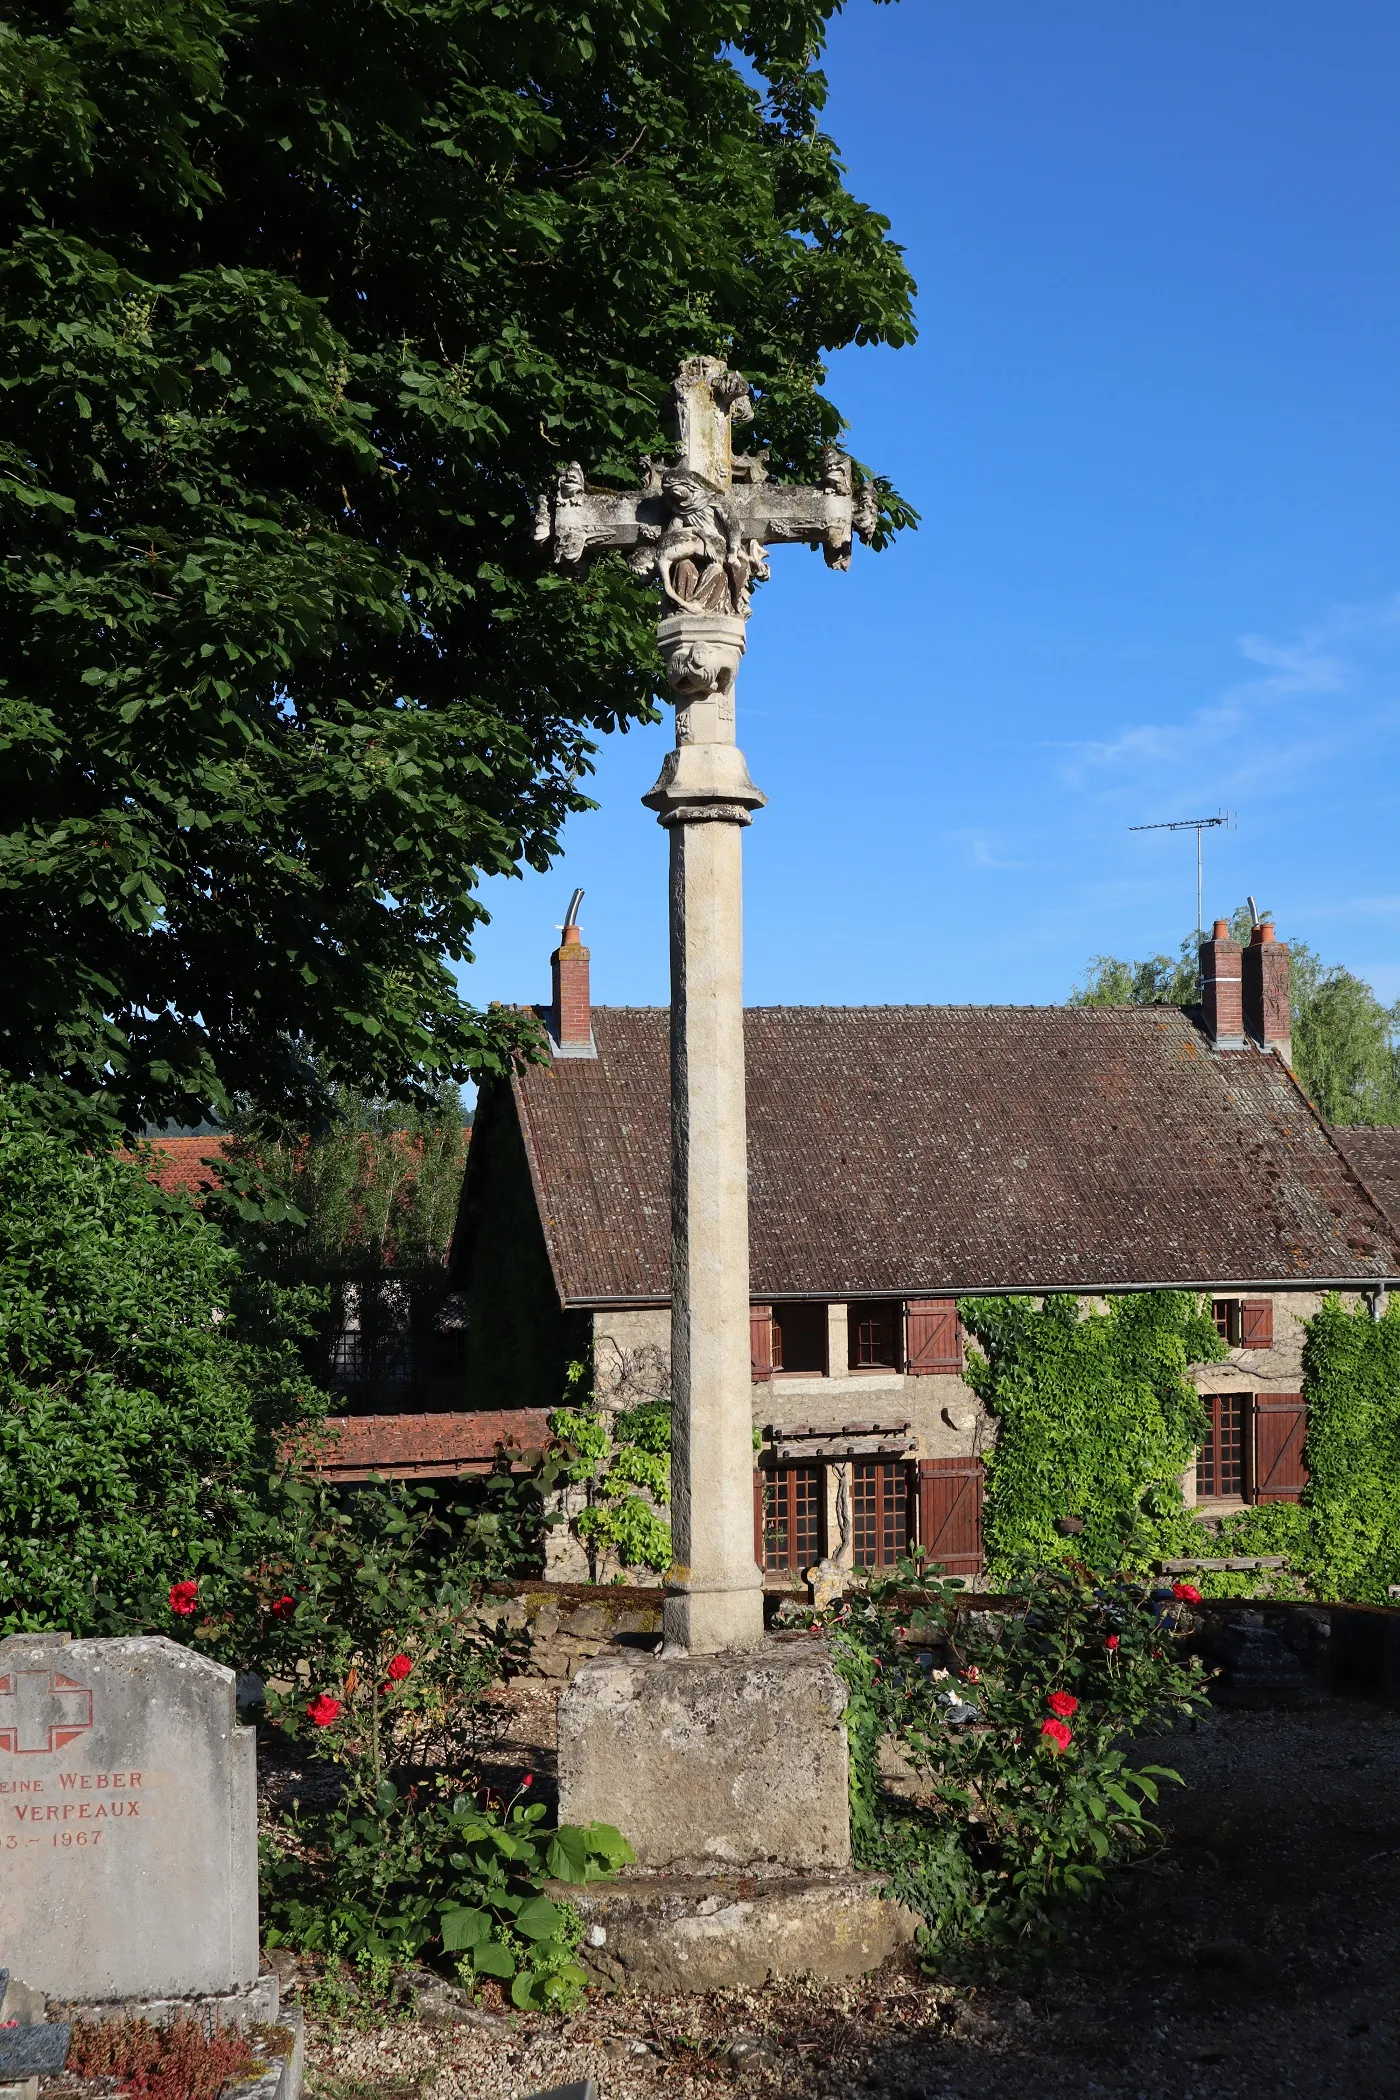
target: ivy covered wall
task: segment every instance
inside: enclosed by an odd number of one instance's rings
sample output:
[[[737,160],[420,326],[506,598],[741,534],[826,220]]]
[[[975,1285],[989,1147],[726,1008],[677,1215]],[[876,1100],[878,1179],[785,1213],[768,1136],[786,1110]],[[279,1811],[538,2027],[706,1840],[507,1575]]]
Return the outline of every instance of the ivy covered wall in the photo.
[[[1204,1302],[1194,1293],[1154,1292],[1122,1295],[1085,1314],[1082,1300],[1066,1293],[1045,1298],[967,1298],[958,1302],[962,1323],[975,1345],[968,1350],[966,1379],[998,1420],[997,1442],[986,1458],[985,1542],[989,1577],[1006,1580],[1018,1565],[1076,1558],[1100,1569],[1131,1567],[1145,1572],[1156,1558],[1202,1551],[1200,1530],[1183,1506],[1180,1482],[1205,1428],[1204,1410],[1186,1372],[1193,1363],[1218,1359],[1225,1353]],[[1055,1527],[1064,1519],[1080,1519],[1084,1529],[1066,1537]]]
[[[1279,1504],[1244,1511],[1221,1524],[1217,1551],[1223,1554],[1284,1554],[1289,1571],[1270,1586],[1323,1599],[1387,1604],[1389,1585],[1400,1583],[1400,1301],[1394,1300],[1379,1321],[1364,1304],[1350,1312],[1333,1293],[1310,1322],[1303,1356],[1304,1394],[1308,1410],[1305,1459],[1310,1479],[1299,1504]],[[1214,1575],[1202,1579],[1202,1587],[1212,1594],[1241,1593],[1252,1586],[1242,1576]]]
[[[987,1455],[985,1534],[988,1576],[995,1585],[1026,1564],[1080,1559],[1093,1569],[1146,1569],[1165,1557],[1283,1555],[1287,1565],[1280,1573],[1204,1572],[1195,1578],[1209,1595],[1266,1593],[1386,1604],[1389,1585],[1400,1584],[1400,1299],[1377,1321],[1364,1304],[1351,1311],[1333,1293],[1309,1323],[1303,1358],[1308,1484],[1300,1501],[1244,1509],[1208,1529],[1184,1507],[1179,1486],[1206,1425],[1188,1368],[1226,1355],[1204,1300],[1191,1293],[1161,1292],[1121,1295],[1086,1313],[1074,1296],[963,1299],[958,1310],[969,1338],[967,1379],[998,1420],[997,1444]],[[1056,1525],[1077,1518],[1084,1528],[1066,1535]]]

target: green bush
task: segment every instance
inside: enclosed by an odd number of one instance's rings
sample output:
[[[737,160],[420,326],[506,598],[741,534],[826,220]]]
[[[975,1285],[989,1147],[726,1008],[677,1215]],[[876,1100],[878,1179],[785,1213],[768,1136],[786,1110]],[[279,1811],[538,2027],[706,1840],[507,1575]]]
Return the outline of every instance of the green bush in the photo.
[[[1186,1374],[1190,1364],[1217,1359],[1225,1353],[1208,1312],[1196,1294],[1164,1291],[1127,1294],[1109,1299],[1103,1311],[1082,1312],[1080,1300],[1067,1294],[1047,1296],[1040,1305],[1030,1298],[969,1298],[958,1301],[962,1322],[979,1347],[968,1351],[967,1380],[998,1420],[997,1444],[987,1455],[986,1542],[991,1579],[1004,1580],[1019,1566],[1077,1559],[1104,1571],[1127,1565],[1144,1573],[1156,1557],[1200,1551],[1200,1532],[1182,1506],[1180,1480],[1205,1429],[1204,1410]],[[1081,1518],[1084,1529],[1069,1539],[1056,1532],[1056,1520]]]
[[[507,1982],[515,2005],[537,2009],[568,2006],[582,1991],[577,1914],[541,1894],[544,1878],[577,1882],[599,1878],[631,1854],[610,1826],[548,1828],[543,1806],[519,1797],[504,1808],[483,1801],[478,1771],[484,1694],[522,1661],[529,1640],[485,1625],[476,1609],[477,1563],[473,1538],[440,1515],[428,1490],[383,1488],[344,1507],[313,1483],[288,1481],[279,1518],[267,1525],[263,1554],[248,1567],[228,1570],[229,1620],[252,1616],[239,1638],[275,1675],[267,1690],[268,1718],[310,1753],[339,1767],[342,1785],[333,1806],[313,1814],[292,1813],[264,1843],[269,1940],[350,1957],[372,1972],[406,1959],[456,1957],[464,1979],[488,1976]],[[217,1640],[216,1624],[198,1630]]]
[[[308,1296],[256,1284],[215,1228],[184,1202],[163,1196],[138,1159],[84,1151],[79,1143],[41,1127],[22,1093],[0,1097],[0,1631],[62,1628],[76,1636],[174,1628],[167,1594],[173,1581],[198,1577],[257,1516],[282,1438],[315,1406],[295,1348]]]
[[[1009,1608],[988,1613],[954,1583],[930,1584],[920,1564],[909,1563],[848,1599],[830,1629],[835,1660],[849,1691],[853,1844],[859,1864],[884,1871],[890,1891],[922,1916],[924,1953],[944,1965],[960,1952],[1044,1940],[1102,1880],[1110,1867],[1143,1850],[1157,1835],[1149,1814],[1167,1769],[1128,1767],[1121,1745],[1133,1731],[1191,1712],[1203,1699],[1201,1665],[1175,1654],[1175,1606],[1159,1615],[1142,1589],[1124,1578],[1099,1587],[1082,1567],[1045,1569],[1021,1578]],[[894,1745],[917,1787],[916,1800],[895,1795],[880,1769],[881,1742]]]

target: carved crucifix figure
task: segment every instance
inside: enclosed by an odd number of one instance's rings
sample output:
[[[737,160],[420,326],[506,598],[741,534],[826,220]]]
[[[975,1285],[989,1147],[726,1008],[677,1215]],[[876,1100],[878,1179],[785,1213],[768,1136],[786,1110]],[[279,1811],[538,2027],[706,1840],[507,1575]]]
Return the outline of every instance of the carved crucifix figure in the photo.
[[[535,529],[566,573],[581,574],[595,553],[622,547],[635,573],[658,582],[662,600],[658,637],[676,707],[676,743],[646,801],[670,835],[672,1163],[672,1511],[674,1552],[663,1612],[666,1649],[704,1653],[758,1646],[762,1636],[762,1574],[755,1561],[749,1307],[747,1166],[742,991],[741,832],[766,799],[753,783],[735,739],[734,688],[754,586],[768,577],[765,547],[786,541],[821,546],[829,566],[849,566],[853,536],[869,539],[877,518],[873,490],[854,491],[850,460],[829,446],[818,487],[770,482],[764,456],[733,454],[733,425],[753,418],[747,383],[714,358],[693,358],[684,364],[672,390],[679,449],[672,462],[648,461],[646,483],[632,493],[593,488],[576,462],[561,469],[553,498],[540,498]]]

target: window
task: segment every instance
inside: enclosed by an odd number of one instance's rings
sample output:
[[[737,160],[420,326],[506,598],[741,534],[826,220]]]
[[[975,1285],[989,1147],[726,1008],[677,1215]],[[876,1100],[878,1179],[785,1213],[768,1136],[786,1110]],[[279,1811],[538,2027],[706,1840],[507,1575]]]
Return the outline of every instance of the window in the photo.
[[[899,1370],[902,1365],[902,1307],[896,1300],[881,1303],[851,1304],[848,1311],[849,1365],[851,1369],[872,1369]]]
[[[818,1465],[796,1465],[763,1474],[761,1479],[763,1568],[768,1571],[803,1571],[822,1559],[824,1523],[824,1469]]]
[[[1197,1498],[1243,1497],[1245,1489],[1245,1441],[1247,1394],[1201,1395],[1208,1422],[1207,1432],[1199,1450],[1196,1473]]]
[[[825,1304],[787,1304],[772,1308],[772,1367],[774,1371],[826,1376],[828,1368],[827,1338],[828,1334],[827,1309]]]
[[[891,1567],[908,1549],[907,1467],[898,1461],[856,1460],[852,1468],[852,1505],[854,1564],[859,1569]]]
[[[1240,1341],[1240,1301],[1232,1298],[1217,1298],[1212,1301],[1212,1315],[1218,1336],[1229,1346],[1238,1346]]]

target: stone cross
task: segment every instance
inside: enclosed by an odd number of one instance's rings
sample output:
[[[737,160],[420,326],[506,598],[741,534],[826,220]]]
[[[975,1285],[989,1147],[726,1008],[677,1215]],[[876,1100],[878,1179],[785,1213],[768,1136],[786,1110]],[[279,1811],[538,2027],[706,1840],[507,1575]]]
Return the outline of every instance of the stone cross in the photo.
[[[0,1747],[17,1755],[51,1753],[75,1739],[92,1726],[92,1692],[57,1670],[36,1670],[13,1670],[0,1676]]]
[[[749,1325],[748,1196],[742,982],[741,832],[766,798],[752,781],[735,737],[734,687],[754,586],[768,577],[765,549],[781,541],[820,546],[830,567],[849,567],[853,535],[869,539],[878,515],[872,489],[854,490],[851,461],[834,446],[825,449],[820,486],[783,485],[768,480],[765,454],[734,455],[733,425],[753,419],[748,384],[716,358],[685,361],[671,392],[678,445],[672,462],[647,461],[644,486],[627,492],[591,487],[577,462],[560,469],[554,493],[538,500],[535,533],[567,574],[580,575],[598,551],[625,548],[633,572],[660,585],[658,639],[676,710],[676,745],[644,800],[670,835],[672,1186],[672,1514],[674,1551],[663,1615],[666,1650],[705,1653],[756,1647],[762,1639],[762,1575],[754,1559],[752,1415]]]

